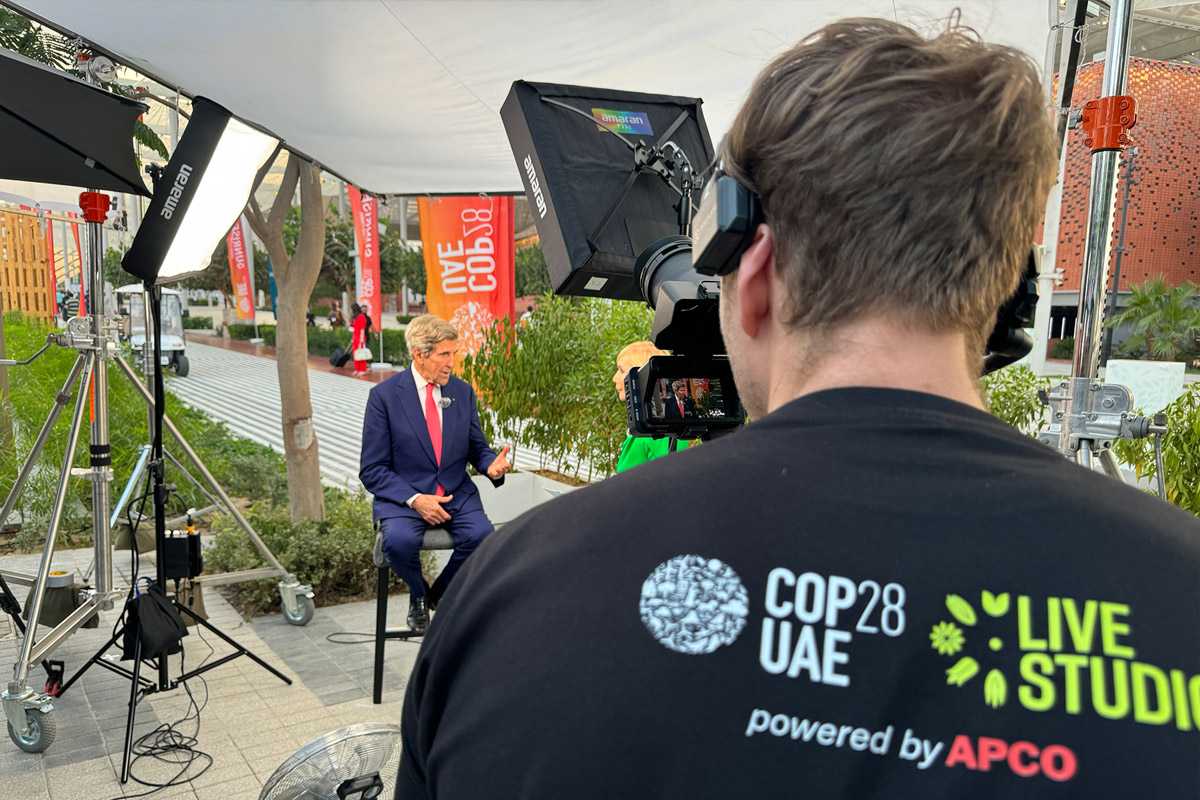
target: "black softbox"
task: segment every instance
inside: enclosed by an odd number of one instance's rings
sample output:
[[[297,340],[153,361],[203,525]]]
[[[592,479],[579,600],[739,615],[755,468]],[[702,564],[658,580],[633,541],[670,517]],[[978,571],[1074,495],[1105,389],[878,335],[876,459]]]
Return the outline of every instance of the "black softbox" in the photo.
[[[562,294],[637,300],[642,298],[634,276],[634,261],[651,243],[680,232],[676,208],[680,196],[657,175],[647,171],[635,172],[634,155],[626,141],[660,147],[672,141],[684,152],[697,174],[711,163],[714,151],[704,122],[700,99],[563,85],[515,81],[500,112],[534,216],[555,291]],[[604,128],[619,132],[626,142]]]
[[[148,283],[174,281],[203,270],[208,266],[214,248],[236,220],[250,197],[259,168],[278,151],[279,142],[277,138],[236,118],[227,109],[203,97],[194,98],[191,118],[165,169],[157,179],[153,196],[134,241],[121,262],[125,270]]]
[[[0,178],[58,184],[148,195],[138,170],[133,145],[134,121],[148,109],[143,104],[121,97],[15,54],[0,50]]]

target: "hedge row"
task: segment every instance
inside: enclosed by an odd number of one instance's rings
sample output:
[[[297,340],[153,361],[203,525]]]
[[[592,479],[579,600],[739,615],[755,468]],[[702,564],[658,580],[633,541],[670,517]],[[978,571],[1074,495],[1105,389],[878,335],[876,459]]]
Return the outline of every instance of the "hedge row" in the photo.
[[[311,328],[307,329],[308,353],[314,356],[329,357],[338,347],[349,348],[352,336],[352,332],[346,329]],[[383,334],[383,355],[386,361],[396,366],[408,366],[409,358],[402,330],[384,329]],[[248,340],[254,337],[254,326],[246,324],[232,324],[228,326],[230,338],[238,340]],[[276,345],[276,327],[272,325],[258,325],[258,331],[267,346]],[[379,333],[373,333],[369,338],[369,346],[377,360],[379,357]]]
[[[213,330],[213,321],[211,317],[197,317],[190,316],[182,318],[184,330]]]

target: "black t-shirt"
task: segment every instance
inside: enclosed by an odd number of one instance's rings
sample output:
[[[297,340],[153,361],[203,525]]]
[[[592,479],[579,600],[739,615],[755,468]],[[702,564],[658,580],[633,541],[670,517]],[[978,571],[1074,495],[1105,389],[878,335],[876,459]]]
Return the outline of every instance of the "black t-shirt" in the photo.
[[[1158,499],[1078,467],[977,409],[925,394],[866,388],[829,391],[803,397],[724,439],[662,459],[539,507],[490,537],[459,573],[420,652],[405,700],[399,798],[887,798],[1191,798],[1200,796],[1200,522]]]

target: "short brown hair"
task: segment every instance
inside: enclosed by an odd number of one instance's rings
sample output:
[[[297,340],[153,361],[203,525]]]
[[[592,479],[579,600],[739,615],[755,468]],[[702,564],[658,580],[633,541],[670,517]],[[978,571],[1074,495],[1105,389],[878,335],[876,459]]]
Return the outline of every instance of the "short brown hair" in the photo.
[[[788,286],[791,300],[787,322],[799,328],[826,329],[868,313],[886,313],[935,331],[960,329],[981,345],[1003,300],[1013,293],[1031,247],[1056,170],[1054,138],[1036,67],[1028,57],[1012,48],[988,44],[954,19],[933,39],[895,22],[865,18],[841,20],[816,32],[774,60],[757,78],[722,147],[725,170],[758,193],[776,239],[776,264]]]

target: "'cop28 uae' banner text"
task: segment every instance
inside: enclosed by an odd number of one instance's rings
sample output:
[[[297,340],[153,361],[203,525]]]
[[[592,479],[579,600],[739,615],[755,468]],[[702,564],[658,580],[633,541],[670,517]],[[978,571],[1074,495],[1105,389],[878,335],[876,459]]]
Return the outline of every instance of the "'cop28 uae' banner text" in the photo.
[[[240,217],[227,234],[227,251],[236,315],[238,320],[255,320],[255,313],[253,281],[251,264],[247,249],[248,238],[245,234],[245,227],[244,217]]]
[[[429,312],[452,322],[458,330],[464,351],[475,352],[495,320],[506,317],[512,320],[515,308],[515,293],[513,233],[513,197],[489,197],[476,195],[419,199],[420,225],[426,274],[426,295]]]
[[[365,307],[376,331],[382,330],[380,279],[380,261],[378,215],[378,203],[375,197],[363,194],[356,186],[346,185],[351,206],[359,257],[359,268],[357,276],[356,295],[359,305]]]

